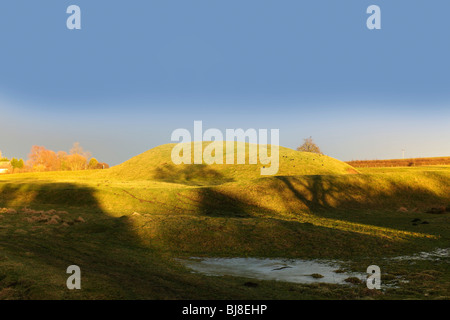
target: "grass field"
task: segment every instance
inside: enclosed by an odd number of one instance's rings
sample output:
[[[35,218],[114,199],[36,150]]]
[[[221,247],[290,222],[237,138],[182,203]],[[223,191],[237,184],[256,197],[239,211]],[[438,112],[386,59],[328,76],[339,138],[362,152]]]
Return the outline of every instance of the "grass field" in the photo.
[[[423,299],[450,299],[450,266],[448,257],[435,261],[394,260],[389,258],[450,247],[449,213],[435,214],[427,213],[432,207],[450,207],[450,167],[374,168],[353,169],[346,164],[331,158],[298,152],[284,148],[280,149],[280,170],[278,176],[262,177],[257,174],[258,165],[198,165],[171,167],[169,152],[172,146],[166,144],[108,170],[92,171],[32,173],[0,176],[0,223],[0,299],[368,299],[418,298]],[[344,260],[346,269],[364,273],[369,265],[375,264],[381,267],[383,284],[398,285],[380,290],[368,290],[365,285],[297,284],[272,281],[251,280],[257,284],[251,287],[244,285],[249,279],[228,276],[210,277],[191,272],[176,260],[192,256],[209,257],[273,257]],[[82,273],[82,290],[67,290],[66,285],[66,267],[74,264],[80,266]],[[428,223],[413,223],[414,218]]]

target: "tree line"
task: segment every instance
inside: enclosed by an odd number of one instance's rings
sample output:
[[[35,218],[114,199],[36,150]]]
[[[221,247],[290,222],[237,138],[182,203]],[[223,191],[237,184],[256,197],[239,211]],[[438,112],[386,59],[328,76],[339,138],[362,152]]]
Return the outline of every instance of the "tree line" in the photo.
[[[33,145],[26,161],[22,159],[13,158],[10,160],[0,155],[0,162],[9,162],[11,168],[13,172],[32,172],[55,171],[72,171],[94,169],[104,169],[109,168],[108,164],[103,162],[99,162],[96,158],[92,157],[91,153],[83,149],[78,142],[75,142],[69,152],[63,151],[54,151],[41,146]]]

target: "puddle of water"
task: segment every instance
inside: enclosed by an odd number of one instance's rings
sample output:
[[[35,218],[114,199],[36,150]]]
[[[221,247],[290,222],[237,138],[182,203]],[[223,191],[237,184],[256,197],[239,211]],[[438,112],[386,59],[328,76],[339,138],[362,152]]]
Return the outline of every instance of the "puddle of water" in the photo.
[[[444,258],[449,258],[450,256],[450,248],[439,248],[435,250],[430,252],[421,252],[413,255],[407,256],[400,256],[392,258],[394,260],[403,260],[401,261],[418,260],[438,261]]]
[[[178,259],[189,268],[197,272],[212,276],[220,276],[224,275],[244,277],[265,280],[272,280],[299,283],[319,283],[350,284],[344,281],[344,280],[350,277],[355,277],[365,282],[367,274],[349,273],[336,273],[335,270],[340,269],[340,265],[336,262],[305,260],[268,259],[252,258],[191,258],[186,260]],[[316,278],[311,275],[320,274],[323,278]]]
[[[225,275],[250,278],[264,280],[272,280],[299,283],[317,283],[350,284],[344,280],[350,277],[355,277],[365,282],[367,277],[367,273],[356,273],[352,272],[336,273],[335,270],[341,269],[340,262],[336,261],[328,261],[292,259],[246,258],[194,258],[177,260],[196,272],[212,276],[221,276]],[[422,252],[409,256],[400,256],[386,259],[401,260],[421,260],[438,261],[450,257],[450,248],[439,248],[430,252]],[[396,284],[389,284],[383,283],[384,287],[397,288]],[[323,277],[318,278],[311,276],[317,273]],[[400,279],[396,279],[401,283],[406,283],[407,281]]]

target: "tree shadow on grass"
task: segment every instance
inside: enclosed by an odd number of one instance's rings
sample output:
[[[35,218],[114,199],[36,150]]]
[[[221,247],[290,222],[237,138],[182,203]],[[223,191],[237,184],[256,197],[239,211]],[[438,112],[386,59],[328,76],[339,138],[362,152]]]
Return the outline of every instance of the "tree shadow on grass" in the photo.
[[[296,177],[277,176],[277,181],[281,182],[281,186],[277,183],[273,184],[273,188],[277,190],[280,197],[285,200],[286,209],[294,211],[307,209],[313,212],[322,211],[327,211],[335,209],[366,209],[385,210],[389,211],[396,210],[401,206],[405,206],[411,208],[418,206],[426,206],[442,203],[443,206],[449,199],[433,190],[433,188],[426,188],[422,186],[415,186],[406,182],[385,180],[383,186],[379,186],[369,180],[362,181],[342,180],[342,177],[330,176],[305,176],[300,178]],[[437,182],[444,186],[445,182],[437,180],[432,175],[428,175],[431,184]]]
[[[321,209],[328,209],[332,207],[329,202],[334,192],[338,191],[334,185],[329,183],[325,184],[322,176],[318,175],[314,176],[307,176],[302,180],[294,180],[300,182],[301,189],[294,185],[293,182],[289,177],[281,176],[275,177],[284,184],[288,191],[294,195],[295,199],[299,201],[302,206],[312,211],[315,211]],[[283,192],[279,192],[281,196],[287,196]],[[294,202],[294,206],[289,209],[296,210]],[[302,192],[302,190],[306,190],[306,192]],[[285,201],[285,203],[289,203],[289,201]]]
[[[95,189],[71,183],[34,183],[23,184],[5,183],[0,185],[0,208],[8,208],[17,211],[0,213],[0,299],[190,299],[208,296],[208,289],[201,286],[208,286],[199,278],[185,273],[166,256],[153,247],[151,242],[144,243],[136,233],[136,226],[129,216],[113,217],[103,210],[95,196]],[[78,265],[81,269],[82,290],[68,290],[65,282],[69,276],[65,271],[69,265]]]
[[[207,216],[214,217],[224,217],[245,218],[253,216],[250,213],[252,206],[251,204],[245,203],[240,200],[232,195],[228,195],[213,188],[202,188],[199,192],[200,199],[200,204],[199,209],[202,214]]]
[[[444,191],[446,183],[441,177],[427,174],[423,176],[420,185],[400,180],[383,180],[380,186],[375,180],[373,185],[369,179],[363,177],[343,179],[342,177],[328,176],[289,177],[277,177],[272,186],[277,192],[279,199],[283,204],[286,211],[292,213],[291,216],[298,216],[305,221],[311,220],[317,225],[329,226],[351,231],[358,230],[369,233],[377,233],[396,238],[419,237],[427,237],[435,239],[440,232],[434,225],[425,229],[416,227],[411,224],[412,215],[424,213],[429,207],[442,206],[450,202],[449,194]],[[403,208],[407,212],[399,213],[399,208]],[[426,188],[428,182],[431,187]],[[385,231],[380,232],[379,227]]]

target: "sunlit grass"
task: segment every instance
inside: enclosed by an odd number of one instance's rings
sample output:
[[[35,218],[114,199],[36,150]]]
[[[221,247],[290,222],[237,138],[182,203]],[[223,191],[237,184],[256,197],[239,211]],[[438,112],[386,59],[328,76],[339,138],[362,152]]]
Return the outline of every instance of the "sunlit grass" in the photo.
[[[343,220],[325,218],[311,214],[306,214],[308,213],[294,215],[285,213],[283,216],[287,221],[297,221],[303,223],[310,223],[316,226],[324,227],[338,230],[358,233],[376,237],[384,238],[389,240],[400,241],[405,241],[411,238],[421,238],[436,239],[440,237],[424,233],[413,232],[383,227],[375,226],[367,224],[356,223]]]

